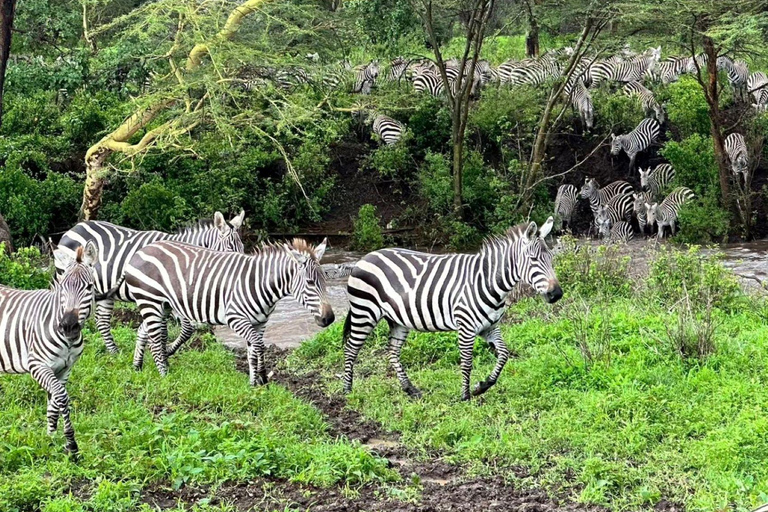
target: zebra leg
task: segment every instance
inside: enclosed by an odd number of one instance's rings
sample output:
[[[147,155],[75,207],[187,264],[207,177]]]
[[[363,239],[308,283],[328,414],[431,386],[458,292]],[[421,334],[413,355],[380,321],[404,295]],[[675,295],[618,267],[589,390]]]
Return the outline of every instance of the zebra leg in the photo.
[[[497,362],[491,374],[483,381],[478,382],[472,391],[472,396],[478,396],[484,393],[495,384],[509,357],[509,351],[501,335],[499,327],[494,327],[487,333],[482,336],[485,340],[496,347]]]
[[[249,367],[249,378],[251,386],[264,385],[267,383],[267,377],[264,358],[264,348],[263,335],[265,324],[251,324],[250,321],[244,318],[228,319],[228,326],[239,335],[246,340],[247,348],[247,356]]]
[[[344,325],[344,366],[343,387],[344,393],[350,393],[352,389],[354,364],[363,345],[370,332],[374,329],[380,319],[367,314],[352,304]]]
[[[142,309],[142,315],[144,319],[143,326],[145,327],[149,341],[150,350],[158,370],[161,376],[166,376],[168,372],[168,366],[166,349],[167,335],[167,325],[164,311],[146,307]],[[137,351],[140,344],[137,338]],[[134,366],[136,362],[136,353],[135,351]]]
[[[70,403],[69,397],[64,384],[56,376],[51,368],[40,362],[30,362],[30,373],[35,380],[48,393],[49,399],[47,410],[48,410],[48,430],[50,434],[56,431],[59,416],[62,417],[64,424],[64,434],[66,441],[65,450],[71,455],[75,456],[78,451],[78,447],[75,438],[74,428],[71,422],[69,405]],[[55,409],[56,413],[52,413]]]
[[[101,335],[109,353],[115,354],[119,352],[119,349],[114,340],[111,333],[111,319],[114,306],[114,301],[110,299],[106,300],[103,300],[96,303],[96,310],[95,317],[97,328]]]
[[[185,318],[180,318],[180,324],[181,330],[179,335],[175,341],[170,345],[167,351],[169,357],[176,353],[183,344],[187,342],[191,338],[195,331],[195,327],[190,321]]]
[[[634,153],[630,155],[629,171],[628,176],[630,176],[635,169],[635,165],[636,153]]]
[[[460,365],[462,377],[461,400],[470,400],[470,380],[472,368],[473,353],[473,349],[475,338],[475,333],[463,332],[460,329],[459,336]]]
[[[148,334],[145,322],[142,322],[138,329],[134,353],[133,364],[135,371],[141,371],[143,366],[144,354],[148,338]]]
[[[410,329],[397,325],[390,326],[389,347],[389,354],[390,362],[404,391],[412,398],[418,399],[422,395],[421,391],[414,386],[409,379],[401,363],[400,358],[401,349],[407,338]]]

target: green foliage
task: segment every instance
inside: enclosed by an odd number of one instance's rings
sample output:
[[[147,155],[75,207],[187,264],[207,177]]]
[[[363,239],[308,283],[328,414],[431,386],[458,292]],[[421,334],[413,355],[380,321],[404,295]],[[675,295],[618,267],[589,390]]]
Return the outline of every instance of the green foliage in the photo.
[[[411,155],[409,146],[410,140],[410,136],[407,130],[398,143],[391,145],[383,144],[369,155],[366,164],[367,167],[379,173],[382,177],[391,179],[404,180],[411,178],[415,171],[415,163]]]
[[[621,93],[609,91],[606,87],[600,87],[592,92],[593,106],[595,113],[595,124],[598,129],[618,135],[627,133],[634,129],[644,118],[644,113],[640,103],[636,97],[628,97]]]
[[[661,153],[673,166],[676,174],[675,183],[690,188],[700,197],[707,196],[715,192],[719,193],[719,173],[715,159],[711,137],[694,134],[679,142],[671,140],[662,148]]]
[[[368,252],[378,249],[384,246],[384,238],[380,223],[380,219],[376,214],[376,206],[367,204],[360,207],[357,218],[354,220],[353,247],[355,250]]]
[[[669,99],[666,105],[669,121],[679,133],[681,138],[691,137],[696,134],[706,136],[710,134],[710,122],[708,114],[708,107],[701,86],[693,76],[683,75],[680,80],[670,85],[668,91]]]
[[[600,246],[596,248],[580,243],[573,237],[566,235],[560,238],[561,247],[554,260],[556,274],[565,293],[583,297],[604,296],[630,296],[632,289],[628,271],[630,258],[620,256],[615,246]]]
[[[17,249],[12,255],[8,256],[4,250],[0,251],[0,284],[14,288],[31,290],[47,288],[52,278],[53,270],[49,260],[43,257],[38,249],[34,247],[23,247]],[[1,242],[0,246],[5,246]]]
[[[161,183],[156,180],[139,185],[137,189],[130,191],[121,204],[122,215],[122,223],[144,229],[156,229],[168,231],[180,224],[182,220],[189,218],[191,215],[184,199],[176,195]]]
[[[515,150],[520,149],[523,154],[517,155],[517,159],[526,159],[534,140],[535,130],[546,102],[546,92],[543,88],[523,87],[512,88],[502,87],[488,87],[483,90],[481,99],[471,112],[468,123],[468,130],[476,132],[483,142],[488,145],[492,144],[498,148],[510,146]]]
[[[367,41],[393,55],[401,53],[420,39],[424,38],[419,18],[412,5],[408,0],[352,0],[344,5],[351,19],[354,19],[357,26]]]
[[[728,232],[730,223],[730,214],[719,206],[717,199],[710,196],[706,196],[683,205],[678,214],[679,231],[676,236],[676,241],[683,243],[718,243],[724,240]]]

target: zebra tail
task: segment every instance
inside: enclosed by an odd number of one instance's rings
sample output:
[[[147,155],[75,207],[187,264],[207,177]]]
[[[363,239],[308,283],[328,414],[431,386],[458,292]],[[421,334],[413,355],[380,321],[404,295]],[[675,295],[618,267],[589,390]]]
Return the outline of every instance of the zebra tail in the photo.
[[[115,287],[100,295],[96,295],[94,299],[97,302],[112,299],[117,293],[119,289],[125,281],[125,276],[121,276],[121,277]]]
[[[349,312],[346,317],[344,322],[343,331],[343,335],[342,339],[343,343],[343,346],[346,346],[348,340],[351,333],[351,312]]]

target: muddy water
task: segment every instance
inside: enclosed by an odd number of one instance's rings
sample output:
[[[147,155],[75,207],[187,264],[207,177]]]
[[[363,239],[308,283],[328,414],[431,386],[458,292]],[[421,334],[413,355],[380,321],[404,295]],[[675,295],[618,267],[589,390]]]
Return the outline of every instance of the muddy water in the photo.
[[[275,345],[282,348],[293,348],[322,330],[315,322],[311,314],[290,298],[286,298],[279,302],[267,325],[264,338],[266,343]],[[724,264],[735,272],[745,285],[751,289],[764,291],[768,283],[768,239],[754,242],[724,245],[721,249],[724,256]],[[338,322],[342,321],[348,309],[348,303],[346,291],[346,278],[328,281],[328,295]],[[641,273],[645,272],[649,254],[653,252],[654,242],[647,240],[635,240],[626,249],[633,258],[633,267]],[[332,266],[338,264],[353,262],[360,258],[362,254],[342,251],[328,252],[323,261],[324,265]],[[224,343],[235,348],[244,348],[244,342],[226,327],[217,327],[215,331],[218,338]]]

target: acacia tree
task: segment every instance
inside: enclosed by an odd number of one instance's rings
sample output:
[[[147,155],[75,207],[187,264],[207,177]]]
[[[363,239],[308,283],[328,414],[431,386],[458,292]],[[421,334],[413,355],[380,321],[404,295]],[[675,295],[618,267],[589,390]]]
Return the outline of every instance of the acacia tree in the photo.
[[[436,23],[439,17],[463,20],[465,42],[463,51],[458,62],[458,77],[452,85],[445,87],[451,112],[452,127],[451,133],[453,181],[453,199],[454,211],[459,218],[463,217],[463,191],[462,193],[464,139],[467,125],[476,64],[479,59],[488,26],[496,7],[496,0],[444,0],[438,4],[432,0],[413,0],[414,9],[420,14],[428,39],[435,53],[435,61],[444,84],[449,84],[446,61],[439,43]]]
[[[0,11],[0,127],[2,123],[3,107],[3,94],[6,70],[11,48],[13,23],[15,14],[16,0],[1,0]]]

